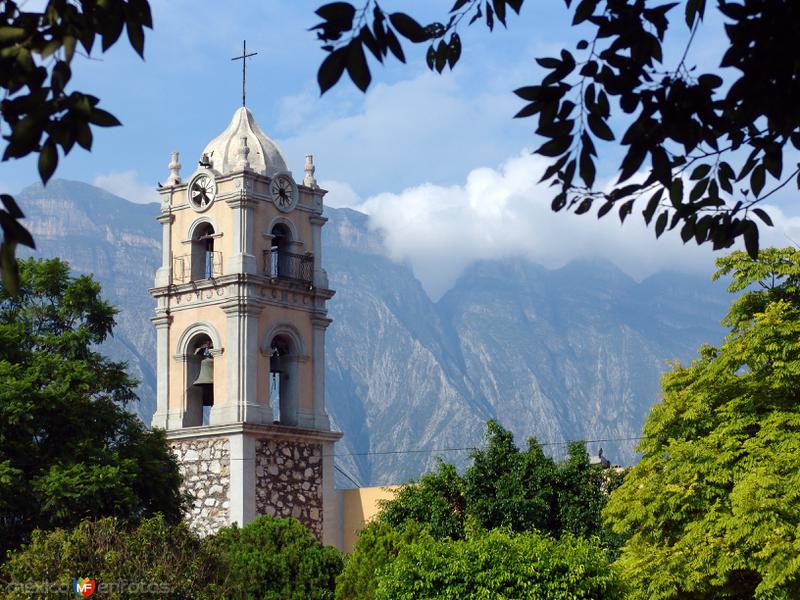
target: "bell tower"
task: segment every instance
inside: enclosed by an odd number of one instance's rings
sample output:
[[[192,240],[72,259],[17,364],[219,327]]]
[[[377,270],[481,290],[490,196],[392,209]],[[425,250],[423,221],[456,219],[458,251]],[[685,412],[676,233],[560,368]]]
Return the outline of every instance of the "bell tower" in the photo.
[[[166,184],[161,189],[162,259],[151,293],[158,303],[152,320],[157,330],[157,407],[152,426],[164,428],[183,469],[184,485],[194,500],[187,519],[199,531],[207,534],[236,521],[242,526],[260,514],[298,518],[323,542],[339,546],[341,533],[333,473],[333,447],[342,434],[331,431],[325,408],[325,332],[330,323],[325,303],[334,295],[322,266],[321,228],[327,220],[323,215],[323,190],[316,184],[312,157],[307,155],[303,182],[295,182],[277,145],[262,132],[248,108],[237,109],[229,126],[205,148],[191,176],[182,179],[178,153],[173,153]]]

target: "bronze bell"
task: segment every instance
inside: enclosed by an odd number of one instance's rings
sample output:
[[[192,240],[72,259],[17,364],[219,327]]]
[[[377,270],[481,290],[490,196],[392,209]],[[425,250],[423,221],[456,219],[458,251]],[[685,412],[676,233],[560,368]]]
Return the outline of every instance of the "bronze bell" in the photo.
[[[213,406],[213,358],[209,358],[202,359],[200,366],[200,371],[193,384],[193,385],[202,387],[202,406]]]
[[[200,371],[197,377],[193,383],[193,385],[213,385],[213,358],[208,357],[202,360],[200,364]]]

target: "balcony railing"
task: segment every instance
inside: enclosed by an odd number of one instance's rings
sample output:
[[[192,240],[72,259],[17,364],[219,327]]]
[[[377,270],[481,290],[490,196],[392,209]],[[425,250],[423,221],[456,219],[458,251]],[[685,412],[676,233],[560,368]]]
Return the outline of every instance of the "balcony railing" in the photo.
[[[313,276],[314,263],[312,255],[302,255],[273,249],[264,251],[264,274],[269,277],[299,281],[304,282],[313,282]]]
[[[198,263],[194,265],[192,263],[193,255],[189,254],[173,258],[173,282],[179,284],[206,279],[220,277],[222,274],[222,256],[221,252],[215,251],[204,251],[194,256]]]

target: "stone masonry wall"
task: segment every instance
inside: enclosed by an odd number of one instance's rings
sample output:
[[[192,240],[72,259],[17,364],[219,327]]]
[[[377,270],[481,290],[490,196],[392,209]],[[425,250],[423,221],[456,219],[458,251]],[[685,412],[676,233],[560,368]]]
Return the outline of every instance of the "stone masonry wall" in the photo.
[[[307,526],[318,539],[322,540],[323,512],[323,489],[322,448],[320,444],[295,441],[278,441],[262,439],[256,441],[256,513],[286,518],[294,517]]]
[[[183,489],[192,496],[192,504],[185,517],[190,526],[201,535],[208,535],[229,524],[229,506],[228,493],[230,482],[230,456],[228,438],[208,438],[204,439],[174,440],[169,443],[178,460],[184,478]]]

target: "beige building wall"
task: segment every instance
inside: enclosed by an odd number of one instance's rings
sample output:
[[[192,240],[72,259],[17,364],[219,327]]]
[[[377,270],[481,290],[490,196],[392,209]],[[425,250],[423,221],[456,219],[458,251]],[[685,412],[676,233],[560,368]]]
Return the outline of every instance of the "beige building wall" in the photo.
[[[401,486],[393,486],[357,488],[341,490],[343,515],[342,521],[343,531],[343,551],[349,553],[353,551],[359,532],[374,518],[379,511],[379,501],[393,499],[396,492]]]

